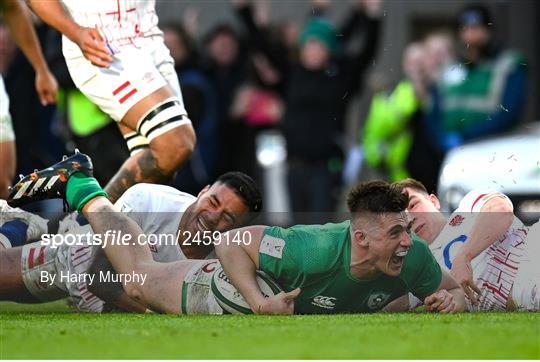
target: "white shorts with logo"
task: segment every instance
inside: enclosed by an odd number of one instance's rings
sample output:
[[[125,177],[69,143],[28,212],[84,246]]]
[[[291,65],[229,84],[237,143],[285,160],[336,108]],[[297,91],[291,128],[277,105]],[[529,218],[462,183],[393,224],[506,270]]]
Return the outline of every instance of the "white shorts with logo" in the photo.
[[[82,55],[73,57],[68,56],[75,53],[64,51],[66,62],[71,76],[78,89],[104,112],[111,116],[116,122],[120,121],[131,107],[144,98],[165,85],[169,85],[176,94],[186,115],[179,83],[174,67],[174,62],[161,37],[156,36],[147,42],[148,46],[140,48],[132,47],[123,47],[121,51],[112,55],[113,61],[109,68],[101,68],[93,65]]]
[[[211,290],[211,283],[214,272],[222,266],[218,260],[208,260],[195,264],[189,271],[184,278],[182,289],[182,314],[223,314],[223,310],[218,304]]]
[[[15,135],[13,130],[12,121],[9,111],[9,99],[4,83],[2,76],[0,74],[0,143],[5,142],[10,142],[15,140]]]
[[[88,312],[101,312],[105,303],[88,290],[88,279],[78,277],[86,274],[98,249],[90,245],[85,246],[69,247],[65,245],[56,248],[46,245],[42,245],[40,241],[24,245],[21,258],[21,269],[23,281],[28,291],[40,301],[47,302],[70,297],[74,305],[79,311]]]

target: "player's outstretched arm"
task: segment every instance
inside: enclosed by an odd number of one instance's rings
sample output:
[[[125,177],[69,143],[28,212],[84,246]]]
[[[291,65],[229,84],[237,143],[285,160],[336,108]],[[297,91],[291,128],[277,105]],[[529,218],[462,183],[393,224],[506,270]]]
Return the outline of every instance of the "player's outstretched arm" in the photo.
[[[300,291],[298,288],[288,293],[282,292],[270,298],[264,298],[256,280],[256,276],[255,272],[259,266],[259,250],[265,226],[252,226],[230,231],[228,232],[246,236],[246,232],[250,234],[249,243],[234,243],[224,242],[229,238],[225,238],[215,245],[215,250],[224,270],[232,283],[242,295],[254,313],[259,314],[293,314],[294,310],[294,299],[299,295]]]
[[[264,226],[252,226],[232,231],[230,232],[238,232],[243,235],[247,232],[251,233],[250,242],[247,246],[243,243],[235,244],[225,242],[225,236],[215,244],[215,251],[221,263],[224,270],[234,286],[236,287],[250,306],[254,313],[260,312],[260,307],[264,302],[264,298],[256,281],[255,272],[258,267],[258,252],[264,229]]]
[[[484,196],[489,198],[481,208],[479,213],[475,219],[475,222],[469,234],[469,238],[464,244],[452,262],[453,264],[451,272],[454,277],[472,303],[477,305],[477,295],[481,294],[479,288],[476,286],[472,270],[471,261],[483,251],[488,248],[496,241],[502,237],[511,225],[514,219],[513,206],[509,199],[502,194],[495,194]]]
[[[79,46],[85,56],[93,65],[101,67],[108,67],[112,61],[112,59],[103,38],[97,29],[81,27],[68,15],[58,0],[42,1],[44,0],[29,0],[30,5],[33,10],[42,20],[62,33],[68,38]]]
[[[88,270],[88,273],[93,276],[94,283],[88,285],[89,291],[107,303],[128,312],[143,313],[147,311],[147,307],[132,299],[125,293],[121,282],[116,283],[104,280],[100,277],[102,273],[110,272],[115,273],[111,263],[107,258],[103,250],[99,250],[96,255],[91,265]]]
[[[144,244],[145,235],[137,224],[131,219],[117,210],[108,199],[102,196],[98,196],[93,198],[84,205],[82,212],[96,234],[107,235],[107,231],[116,231],[126,235],[130,235],[129,245],[121,245],[117,243],[113,243],[111,238],[105,239],[104,251],[117,273],[122,274],[130,274],[137,273],[146,276],[146,281],[142,283],[134,281],[124,284],[124,289],[128,296],[156,311],[178,314],[180,313],[181,294],[179,290],[183,280],[181,274],[183,269],[180,262],[170,263],[158,263],[154,261],[148,246]]]
[[[444,270],[442,270],[442,277],[441,282],[437,291],[425,298],[424,302],[425,308],[428,311],[443,313],[449,313],[462,312],[466,310],[465,295],[463,291],[450,274]]]
[[[57,94],[58,85],[56,80],[50,71],[44,58],[40,44],[31,20],[30,14],[25,4],[19,0],[4,0],[0,2],[4,11],[4,18],[6,23],[15,42],[23,52],[36,72],[36,90],[39,96],[41,104],[44,105],[55,103]]]

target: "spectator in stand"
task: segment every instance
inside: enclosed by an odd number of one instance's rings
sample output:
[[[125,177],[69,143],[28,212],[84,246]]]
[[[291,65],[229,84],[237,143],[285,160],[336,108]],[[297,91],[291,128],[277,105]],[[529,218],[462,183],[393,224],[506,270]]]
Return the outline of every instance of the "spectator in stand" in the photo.
[[[426,55],[424,62],[424,66],[428,84],[430,85],[440,81],[442,70],[444,69],[450,64],[454,63],[456,58],[455,49],[455,41],[451,33],[447,31],[442,30],[440,31],[436,31],[427,35],[423,42],[425,47]],[[428,99],[421,100],[425,103],[429,100]]]
[[[268,22],[270,12],[269,3],[258,1],[253,8],[249,6],[239,6],[239,10],[238,15],[246,25],[246,49],[249,55],[249,59],[245,81],[236,93],[233,104],[231,116],[236,120],[238,132],[242,134],[243,141],[235,146],[235,168],[257,178],[261,177],[256,159],[256,139],[260,133],[277,128],[283,116],[283,104],[281,96],[283,91],[282,74],[261,48],[263,42],[262,48],[272,48],[271,53],[285,54],[287,50],[280,29]],[[256,27],[259,32],[252,34],[249,30]],[[238,5],[244,2],[236,1]]]
[[[407,161],[414,141],[413,136],[412,126],[422,115],[420,99],[426,94],[424,68],[423,64],[426,56],[425,47],[420,43],[412,43],[406,47],[403,57],[403,70],[405,78],[399,82],[391,92],[385,91],[378,92],[374,95],[363,132],[363,149],[367,163],[370,167],[382,169],[383,173],[393,182],[409,177],[410,173],[407,167]]]
[[[277,52],[265,43],[258,27],[242,18],[251,36],[261,40],[258,44],[273,66],[279,70],[284,83],[284,97],[285,111],[283,127],[288,149],[289,178],[289,191],[293,211],[331,212],[335,209],[336,197],[339,193],[341,164],[343,160],[342,141],[343,136],[345,111],[353,95],[359,90],[363,73],[367,66],[372,62],[378,41],[380,25],[379,17],[380,9],[380,1],[364,1],[356,2],[348,20],[341,31],[336,32],[331,24],[323,17],[317,16],[310,19],[301,33],[299,56],[298,62],[291,62],[287,52]],[[360,28],[364,33],[364,42],[362,50],[353,54],[345,51],[349,41]],[[238,4],[241,13],[249,4]]]
[[[169,48],[175,63],[175,68],[181,85],[186,108],[196,133],[198,142],[190,159],[177,173],[173,185],[181,190],[192,194],[196,194],[217,176],[216,167],[219,149],[217,144],[219,135],[218,130],[218,112],[216,95],[213,86],[198,64],[199,55],[195,41],[185,28],[179,24],[171,23],[163,26],[165,44]]]
[[[434,89],[428,119],[428,125],[439,149],[445,152],[468,141],[509,130],[518,123],[524,106],[527,74],[525,64],[521,55],[514,51],[502,48],[494,41],[492,33],[493,24],[488,9],[480,5],[473,5],[465,8],[458,17],[459,35],[461,48],[461,56],[458,64],[449,65],[443,72],[441,78]]]
[[[220,138],[218,144],[220,152],[220,159],[217,172],[222,173],[235,169],[234,151],[233,146],[243,142],[241,133],[237,129],[237,125],[231,118],[231,106],[236,92],[245,79],[247,63],[247,58],[243,42],[232,26],[225,24],[219,24],[207,34],[203,42],[204,47],[202,67],[214,86],[217,99],[217,109]]]
[[[416,93],[418,99],[421,104],[421,112],[417,113],[412,117],[410,126],[412,133],[413,142],[406,163],[406,167],[412,177],[422,182],[430,192],[436,192],[440,166],[442,162],[442,153],[433,143],[425,123],[426,112],[429,102],[430,93],[433,86],[440,79],[442,70],[449,64],[455,60],[454,40],[450,34],[443,31],[437,31],[428,35],[423,42],[423,47],[425,51],[425,55],[423,58],[423,78],[420,82],[422,91]]]

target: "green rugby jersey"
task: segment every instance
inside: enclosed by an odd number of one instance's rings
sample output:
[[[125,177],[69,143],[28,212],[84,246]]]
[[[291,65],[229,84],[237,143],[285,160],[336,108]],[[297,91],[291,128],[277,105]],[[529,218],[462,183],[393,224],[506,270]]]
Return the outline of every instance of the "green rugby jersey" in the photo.
[[[442,276],[441,269],[424,242],[415,239],[404,261],[400,275],[394,278],[383,274],[369,281],[359,280],[350,274],[351,245],[350,222],[346,221],[338,224],[312,225],[300,225],[289,228],[269,227],[265,229],[259,252],[259,269],[271,275],[288,292],[300,286],[302,292],[295,300],[295,313],[306,314],[341,313],[361,313],[378,311],[391,301],[409,292],[422,300],[437,290],[440,284]]]

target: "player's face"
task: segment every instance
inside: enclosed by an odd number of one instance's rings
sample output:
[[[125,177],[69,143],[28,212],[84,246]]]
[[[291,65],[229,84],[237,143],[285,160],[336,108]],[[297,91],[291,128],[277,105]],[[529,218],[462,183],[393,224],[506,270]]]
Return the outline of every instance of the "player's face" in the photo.
[[[426,241],[431,242],[435,239],[438,234],[438,230],[436,230],[436,221],[440,216],[439,212],[440,206],[439,201],[435,195],[429,195],[424,192],[418,191],[407,187],[405,190],[409,196],[409,204],[407,209],[413,221],[412,226],[412,231],[421,238]]]
[[[210,187],[203,189],[199,195],[191,212],[189,220],[187,224],[187,229],[194,235],[197,233],[212,232],[216,231],[223,232],[241,226],[244,222],[249,210],[243,200],[232,189],[225,185],[220,183],[215,183]]]
[[[409,233],[411,224],[408,214],[405,211],[400,213],[389,213],[380,215],[373,220],[373,224],[370,228],[367,236],[369,244],[369,250],[372,257],[375,261],[375,268],[386,275],[395,276],[399,275],[403,266],[404,260],[412,243]]]

